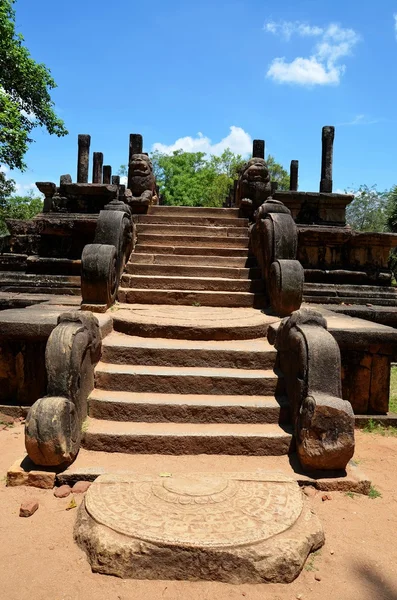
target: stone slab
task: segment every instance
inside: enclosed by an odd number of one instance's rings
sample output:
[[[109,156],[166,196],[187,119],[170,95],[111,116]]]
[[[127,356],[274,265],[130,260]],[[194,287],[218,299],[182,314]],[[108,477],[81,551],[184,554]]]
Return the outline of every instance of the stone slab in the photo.
[[[292,453],[288,455],[276,456],[187,455],[183,456],[157,455],[153,454],[147,455],[103,452],[99,451],[90,451],[82,448],[75,462],[57,474],[57,483],[73,485],[76,481],[85,480],[93,481],[102,474],[118,474],[141,475],[149,472],[158,473],[165,472],[180,476],[198,469],[205,470],[220,474],[239,469],[249,472],[255,473],[262,470],[276,471],[294,480],[301,486],[309,486],[322,491],[348,491],[368,495],[372,483],[352,459],[348,464],[346,471],[307,473],[303,472],[296,454]]]
[[[299,575],[310,552],[319,549],[324,544],[324,534],[319,520],[305,504],[302,493],[295,481],[279,473],[229,473],[226,477],[208,473],[194,473],[181,477],[141,476],[101,476],[91,486],[79,511],[74,532],[75,540],[86,552],[93,571],[118,576],[123,578],[204,580],[234,583],[291,582]]]
[[[6,483],[7,487],[27,486],[45,489],[51,489],[55,486],[56,471],[52,468],[45,468],[36,466],[27,456],[25,458],[19,459],[7,470]]]

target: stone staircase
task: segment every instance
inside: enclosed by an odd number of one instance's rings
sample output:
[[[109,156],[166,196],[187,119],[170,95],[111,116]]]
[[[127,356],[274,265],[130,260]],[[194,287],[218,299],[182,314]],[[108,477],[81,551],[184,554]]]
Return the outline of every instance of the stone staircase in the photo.
[[[119,300],[126,303],[199,305],[204,306],[263,307],[265,303],[263,283],[254,258],[249,254],[248,220],[238,218],[238,209],[167,207],[151,207],[148,214],[137,218],[136,230],[137,242],[122,279],[119,291]]]
[[[238,218],[235,209],[205,209],[174,207],[156,207],[138,220],[136,247],[125,270],[119,295],[121,302],[112,312],[114,331],[104,339],[101,361],[96,367],[95,388],[89,397],[89,417],[83,443],[88,450],[132,453],[189,454],[280,455],[288,453],[292,439],[283,379],[275,370],[276,352],[266,339],[267,327],[278,319],[253,308],[265,302],[259,271],[248,251],[248,222]]]

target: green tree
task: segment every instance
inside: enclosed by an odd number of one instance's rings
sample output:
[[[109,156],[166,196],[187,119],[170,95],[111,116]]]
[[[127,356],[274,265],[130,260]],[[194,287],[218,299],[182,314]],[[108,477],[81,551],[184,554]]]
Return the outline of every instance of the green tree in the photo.
[[[5,235],[8,231],[6,224],[4,220],[8,218],[15,219],[23,219],[25,220],[30,219],[42,211],[43,207],[43,202],[42,198],[34,196],[34,192],[32,191],[25,196],[14,195],[7,198],[0,199],[0,234]]]
[[[370,187],[366,185],[361,185],[355,193],[355,197],[353,201],[346,209],[346,219],[348,224],[354,229],[358,231],[364,231],[383,232],[388,229],[388,221],[390,201],[389,197],[391,193],[388,191],[378,192],[376,185]]]
[[[266,160],[270,175],[271,181],[276,181],[278,184],[278,190],[289,190],[290,178],[288,172],[280,164],[276,162],[274,157],[269,154]]]
[[[0,165],[6,165],[12,169],[26,170],[24,159],[28,146],[33,140],[30,135],[34,128],[40,126],[45,128],[51,135],[63,136],[67,134],[63,121],[56,116],[49,91],[57,87],[48,68],[44,65],[35,62],[25,45],[23,36],[15,31],[15,12],[13,8],[15,0],[0,0]]]

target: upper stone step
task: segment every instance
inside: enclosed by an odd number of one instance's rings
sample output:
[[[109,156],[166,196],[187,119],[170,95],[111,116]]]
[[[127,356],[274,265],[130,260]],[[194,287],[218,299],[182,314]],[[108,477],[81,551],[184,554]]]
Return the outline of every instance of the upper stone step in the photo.
[[[222,424],[216,423],[206,424],[184,423],[137,423],[100,420],[88,418],[86,431],[83,438],[83,446],[89,450],[116,452],[155,454],[214,454],[276,456],[287,454],[290,450],[292,442],[292,434],[290,428],[276,424]]]
[[[254,369],[272,369],[276,363],[276,349],[264,338],[245,340],[232,340],[220,341],[165,339],[131,336],[114,331],[103,340],[101,361],[117,364],[151,365],[177,367],[200,367]]]
[[[242,257],[247,259],[249,255],[249,251],[248,247],[217,246],[216,244],[208,245],[198,245],[198,241],[194,240],[196,245],[163,245],[160,243],[152,244],[138,239],[138,241],[134,252],[139,253],[177,255],[202,256],[231,257]]]
[[[283,396],[278,397],[270,396],[249,396],[174,394],[107,391],[98,389],[94,389],[89,398],[89,413],[90,417],[115,421],[191,423],[287,423],[289,419],[289,407],[287,398]]]
[[[150,206],[147,213],[151,216],[195,216],[205,218],[209,217],[232,218],[236,219],[239,215],[239,208],[219,208],[174,206]]]
[[[265,338],[270,324],[280,322],[279,318],[272,315],[267,315],[260,310],[249,308],[237,308],[194,306],[142,305],[125,305],[119,304],[112,313],[114,330],[130,335],[142,337],[193,340],[243,340]]]
[[[170,265],[160,264],[141,264],[133,262],[129,262],[125,268],[125,272],[132,275],[147,276],[158,276],[169,277],[167,276],[194,278],[221,278],[241,280],[257,279],[261,279],[261,272],[259,268],[239,268],[216,266],[209,266],[174,264]]]
[[[182,367],[163,367],[157,366],[118,364],[99,362],[95,369],[96,388],[113,391],[128,391],[154,393],[185,394],[240,395],[284,395],[284,379],[272,370],[227,369],[222,368]]]
[[[135,223],[150,224],[173,225],[211,226],[220,227],[247,228],[249,224],[248,219],[227,217],[226,218],[214,216],[196,216],[188,214],[166,215],[159,215],[148,214],[144,215],[138,215],[134,216]]]
[[[232,237],[217,235],[209,236],[168,234],[166,231],[160,234],[142,233],[138,234],[138,245],[146,244],[150,246],[175,247],[187,247],[185,246],[220,248],[248,248],[249,242],[248,237],[240,237],[236,236]]]
[[[169,235],[188,236],[200,239],[202,237],[210,237],[216,239],[219,237],[223,239],[226,238],[248,238],[248,228],[238,227],[221,227],[194,225],[147,224],[137,223],[136,230],[138,235],[145,234],[159,235],[167,237]]]
[[[176,265],[180,266],[184,265],[188,267],[199,266],[207,267],[212,266],[218,267],[245,268],[257,267],[257,262],[255,258],[251,256],[247,257],[247,251],[244,256],[221,256],[182,254],[159,254],[139,253],[136,251],[131,254],[129,262],[127,266],[127,272],[133,272],[128,270],[132,265],[136,265],[171,266]]]

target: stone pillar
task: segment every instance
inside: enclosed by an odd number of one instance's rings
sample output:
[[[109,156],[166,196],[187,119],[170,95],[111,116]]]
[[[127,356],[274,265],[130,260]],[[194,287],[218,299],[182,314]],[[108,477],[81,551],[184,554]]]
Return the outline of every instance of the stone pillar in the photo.
[[[70,174],[60,175],[60,186],[62,186],[66,184],[70,184],[72,183],[72,179]]]
[[[112,176],[111,181],[112,185],[120,185],[120,176],[116,175],[118,176]]]
[[[278,190],[278,182],[276,181],[272,181],[271,184],[271,194],[273,197],[274,193]]]
[[[298,191],[298,179],[299,161],[297,160],[292,160],[290,166],[290,191]]]
[[[255,158],[260,158],[264,159],[265,157],[265,141],[263,140],[254,140],[253,143],[253,150],[252,157]]]
[[[110,184],[111,182],[112,167],[110,165],[106,165],[104,166],[103,167],[103,178],[102,183],[105,184]]]
[[[100,184],[102,183],[102,179],[103,157],[103,153],[99,152],[94,152],[93,155],[93,168],[92,183],[96,184]]]
[[[128,184],[127,186],[130,190],[132,186],[132,178],[133,174],[131,169],[132,159],[133,154],[141,154],[143,150],[143,140],[142,135],[138,134],[130,134],[129,147],[129,151],[128,174]]]
[[[320,192],[325,193],[332,193],[333,185],[332,175],[333,161],[333,146],[335,130],[334,126],[325,126],[322,130],[322,162],[321,173]]]
[[[91,137],[90,135],[80,134],[78,136],[78,152],[77,175],[77,183],[88,183],[89,157]]]

